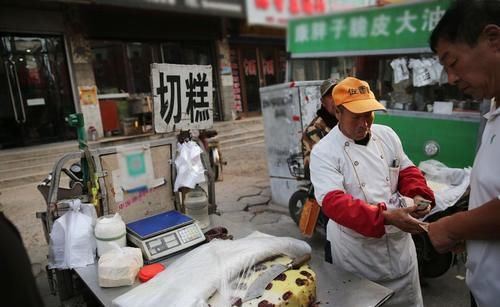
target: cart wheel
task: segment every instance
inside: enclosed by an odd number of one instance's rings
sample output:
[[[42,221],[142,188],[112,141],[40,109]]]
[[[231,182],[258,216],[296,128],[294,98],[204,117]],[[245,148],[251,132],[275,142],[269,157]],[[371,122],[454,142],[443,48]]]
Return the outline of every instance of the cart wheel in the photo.
[[[74,288],[73,278],[71,269],[56,269],[55,272],[57,292],[61,301],[67,300],[75,295]]]
[[[303,190],[299,190],[295,192],[294,192],[290,198],[289,203],[289,211],[290,215],[297,225],[299,224],[301,213],[302,211],[308,195],[307,191]]]
[[[444,254],[439,254],[434,248],[427,234],[417,234],[411,236],[415,244],[417,254],[417,258],[419,267],[419,272],[421,277],[430,278],[435,278],[443,275],[449,270],[453,263],[453,256],[451,252],[448,252]]]

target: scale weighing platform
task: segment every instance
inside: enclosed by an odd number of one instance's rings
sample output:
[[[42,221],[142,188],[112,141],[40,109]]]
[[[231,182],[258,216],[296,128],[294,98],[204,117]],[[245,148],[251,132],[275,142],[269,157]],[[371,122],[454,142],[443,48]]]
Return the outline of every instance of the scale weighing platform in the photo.
[[[198,225],[192,218],[177,211],[172,210],[138,220],[127,224],[127,237],[129,241],[142,250],[146,262],[149,263],[157,261],[169,255],[193,246],[204,241],[205,237],[202,231]]]

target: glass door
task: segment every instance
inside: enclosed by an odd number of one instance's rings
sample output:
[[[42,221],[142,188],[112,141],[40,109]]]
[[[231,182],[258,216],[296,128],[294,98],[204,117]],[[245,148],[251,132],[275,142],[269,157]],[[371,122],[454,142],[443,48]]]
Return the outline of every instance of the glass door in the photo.
[[[254,47],[240,47],[240,59],[241,63],[240,76],[242,80],[244,100],[243,105],[243,110],[248,114],[259,114],[260,110],[260,98],[259,89],[262,85],[261,82],[259,66],[257,54],[257,49]]]
[[[243,45],[237,48],[238,60],[238,76],[241,84],[242,104],[242,111],[247,115],[258,115],[261,111],[259,88],[284,82],[286,63],[286,57],[282,48],[274,46],[263,46],[259,47]]]
[[[0,148],[18,147],[66,140],[75,138],[74,129],[69,127],[64,120],[67,115],[74,112],[74,105],[71,94],[71,89],[62,38],[58,37],[0,35],[0,50],[1,54],[0,77]]]

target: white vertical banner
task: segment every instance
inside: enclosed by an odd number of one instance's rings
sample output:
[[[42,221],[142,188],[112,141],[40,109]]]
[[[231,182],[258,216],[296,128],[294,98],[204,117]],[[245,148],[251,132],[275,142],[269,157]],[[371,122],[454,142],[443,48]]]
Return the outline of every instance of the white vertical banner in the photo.
[[[209,65],[188,65],[166,64],[155,63],[151,65],[151,77],[153,100],[154,104],[153,109],[153,117],[155,132],[160,133],[171,132],[176,130],[203,129],[211,128],[213,125],[213,96],[212,67]]]

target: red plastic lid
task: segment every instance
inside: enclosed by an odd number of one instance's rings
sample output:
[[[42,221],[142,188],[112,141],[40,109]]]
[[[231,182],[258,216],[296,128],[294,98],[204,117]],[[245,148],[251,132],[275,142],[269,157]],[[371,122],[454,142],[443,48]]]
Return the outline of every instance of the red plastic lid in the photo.
[[[138,277],[141,282],[146,282],[165,269],[164,265],[160,263],[154,263],[156,264],[147,265],[143,266],[140,270],[138,274]]]

